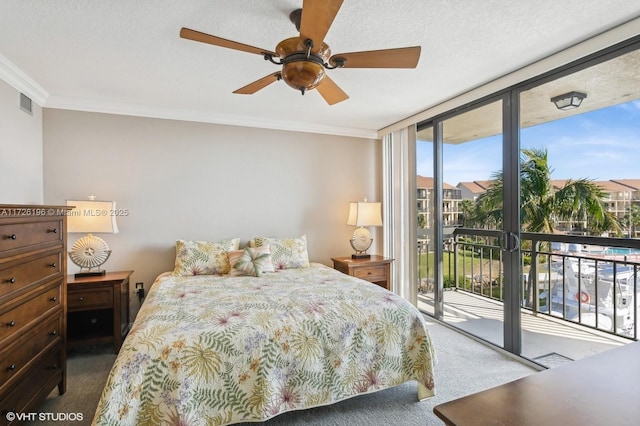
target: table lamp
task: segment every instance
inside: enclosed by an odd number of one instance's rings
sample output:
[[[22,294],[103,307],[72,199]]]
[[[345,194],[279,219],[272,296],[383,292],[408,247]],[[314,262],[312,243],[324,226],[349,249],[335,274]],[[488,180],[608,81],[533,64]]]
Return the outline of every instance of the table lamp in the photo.
[[[352,247],[356,253],[352,254],[352,259],[364,259],[372,257],[366,252],[372,243],[373,239],[369,230],[364,227],[370,226],[382,226],[381,209],[381,202],[368,202],[366,199],[361,202],[350,202],[349,214],[347,224],[357,227],[352,236],[350,242]]]
[[[118,233],[115,211],[116,205],[115,201],[95,201],[95,196],[91,195],[88,201],[78,200],[67,200],[67,206],[75,206],[72,210],[68,212],[67,223],[67,233],[88,233],[76,241],[69,252],[69,256],[73,263],[80,267],[80,271],[75,274],[76,278],[81,277],[105,275],[106,271],[100,268],[109,258],[111,251],[104,240],[92,234],[95,233]]]

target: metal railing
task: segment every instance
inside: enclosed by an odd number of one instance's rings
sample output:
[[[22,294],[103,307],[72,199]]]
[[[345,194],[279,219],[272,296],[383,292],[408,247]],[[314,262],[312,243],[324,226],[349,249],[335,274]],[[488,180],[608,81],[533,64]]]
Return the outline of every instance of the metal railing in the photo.
[[[638,325],[640,305],[640,239],[594,237],[532,233],[521,233],[521,290],[521,307],[535,314],[546,315],[627,338],[638,339]],[[502,249],[499,242],[502,236],[502,231],[463,228],[457,228],[449,251],[445,252],[443,268],[444,272],[444,287],[472,293],[480,296],[502,301],[504,285]],[[433,265],[429,261],[429,247],[421,243],[418,247],[419,292],[432,291],[434,281],[431,275]]]

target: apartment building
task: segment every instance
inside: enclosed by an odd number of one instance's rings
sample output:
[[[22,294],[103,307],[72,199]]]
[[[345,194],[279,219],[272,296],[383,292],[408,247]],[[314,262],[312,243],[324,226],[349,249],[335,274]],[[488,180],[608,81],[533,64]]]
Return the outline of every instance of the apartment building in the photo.
[[[430,244],[433,240],[433,202],[434,180],[432,177],[426,177],[417,175],[417,201],[418,223],[418,241],[420,245]],[[443,183],[442,221],[444,228],[444,234],[445,246],[452,237],[452,233],[454,228],[461,225],[461,216],[462,212],[460,204],[463,198],[462,191],[458,188],[447,183]]]

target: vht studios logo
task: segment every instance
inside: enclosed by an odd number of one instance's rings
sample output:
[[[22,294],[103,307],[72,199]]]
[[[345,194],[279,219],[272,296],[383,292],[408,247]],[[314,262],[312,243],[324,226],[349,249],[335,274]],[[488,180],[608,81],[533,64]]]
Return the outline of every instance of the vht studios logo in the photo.
[[[35,421],[50,421],[54,422],[61,421],[83,421],[83,413],[57,413],[45,412],[39,413],[33,412],[25,413],[7,412],[5,416],[7,421],[12,422],[17,420],[18,422]]]

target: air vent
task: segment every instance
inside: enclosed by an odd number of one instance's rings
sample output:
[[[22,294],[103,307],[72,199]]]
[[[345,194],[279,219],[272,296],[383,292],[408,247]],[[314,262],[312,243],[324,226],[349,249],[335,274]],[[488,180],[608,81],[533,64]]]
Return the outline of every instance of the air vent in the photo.
[[[32,100],[28,97],[22,93],[20,93],[20,109],[32,115]]]

